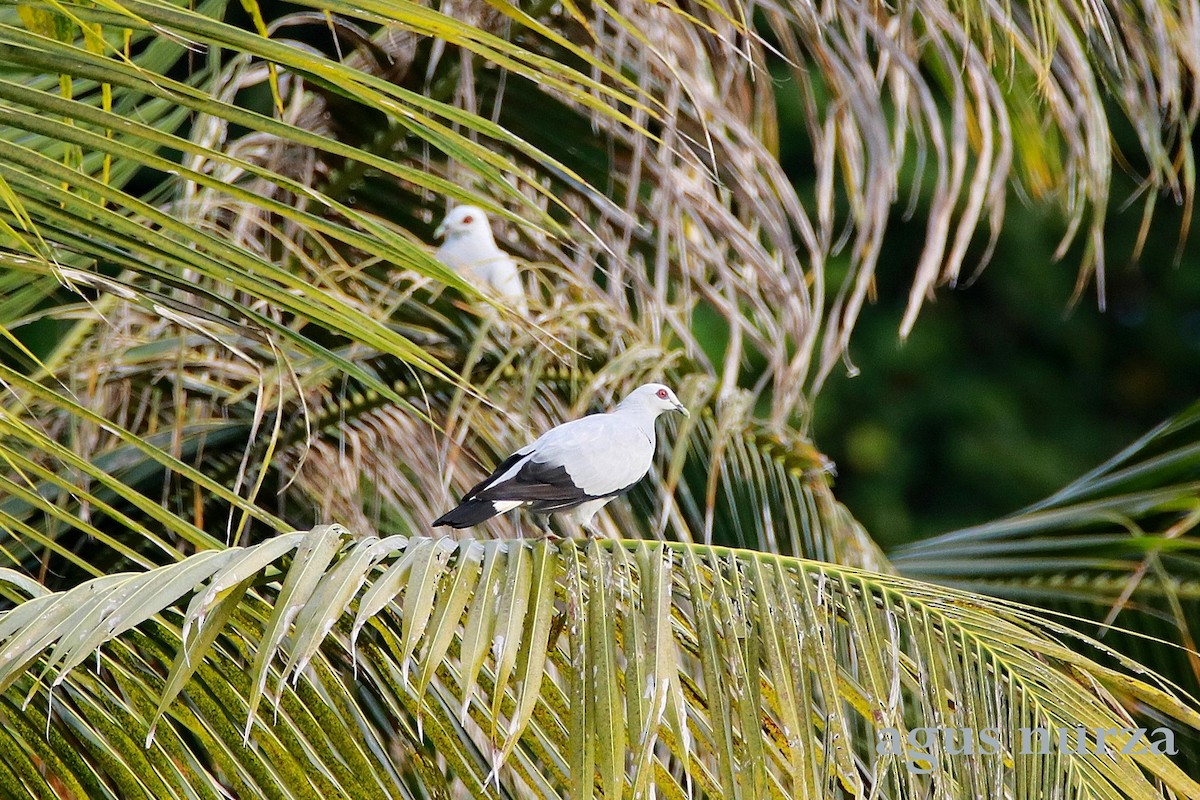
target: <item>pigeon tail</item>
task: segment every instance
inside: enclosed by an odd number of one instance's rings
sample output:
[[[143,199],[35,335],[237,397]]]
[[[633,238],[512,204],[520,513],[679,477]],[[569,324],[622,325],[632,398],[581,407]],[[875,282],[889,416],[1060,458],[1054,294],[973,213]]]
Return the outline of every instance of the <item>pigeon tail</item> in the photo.
[[[518,504],[476,499],[470,499],[463,502],[431,523],[431,527],[448,526],[459,529],[473,526],[504,512]]]

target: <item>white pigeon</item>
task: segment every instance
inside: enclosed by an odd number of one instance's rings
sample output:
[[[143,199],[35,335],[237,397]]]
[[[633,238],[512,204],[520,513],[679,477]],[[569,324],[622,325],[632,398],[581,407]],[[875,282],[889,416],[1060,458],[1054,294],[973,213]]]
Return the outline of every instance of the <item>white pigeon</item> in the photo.
[[[524,289],[516,264],[511,257],[498,248],[494,240],[489,219],[481,208],[463,204],[451,210],[434,233],[436,237],[445,236],[445,241],[434,255],[438,260],[472,282],[482,291],[499,297],[524,316],[528,316],[528,308]]]
[[[591,415],[557,426],[504,460],[491,475],[468,491],[459,505],[433,522],[432,526],[469,527],[516,508],[527,507],[545,530],[545,514],[570,511],[573,520],[593,534],[592,519],[602,506],[628,491],[650,471],[656,443],[655,420],[663,413],[674,410],[691,416],[669,387],[652,382],[633,390],[612,412]]]

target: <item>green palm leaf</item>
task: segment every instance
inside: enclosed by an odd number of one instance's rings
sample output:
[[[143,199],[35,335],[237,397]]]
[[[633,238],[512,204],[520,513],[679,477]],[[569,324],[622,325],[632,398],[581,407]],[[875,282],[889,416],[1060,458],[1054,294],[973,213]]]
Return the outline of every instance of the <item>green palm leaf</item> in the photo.
[[[1159,425],[1111,459],[1041,502],[1003,519],[915,543],[889,554],[898,571],[916,578],[1029,603],[1069,614],[1074,624],[1163,675],[1193,694],[1200,688],[1200,658],[1196,654],[1199,633],[1194,622],[1200,612],[1200,542],[1194,532],[1200,517],[1200,447],[1200,407],[1194,406]],[[1187,765],[1197,765],[1195,742],[1191,737],[1182,748]],[[1114,622],[1138,634],[1110,628]]]
[[[250,548],[200,554],[150,572],[109,575],[60,594],[40,591],[0,621],[0,687],[26,695],[31,721],[45,722],[43,700],[53,698],[50,738],[38,727],[6,727],[7,750],[44,751],[81,787],[110,780],[136,798],[160,791],[127,773],[139,760],[190,765],[189,775],[159,776],[210,793],[235,784],[243,792],[306,796],[308,785],[345,796],[404,796],[397,779],[435,790],[438,774],[480,797],[510,791],[537,796],[615,795],[654,784],[666,796],[683,796],[688,787],[735,796],[917,796],[936,781],[975,794],[1003,786],[1024,796],[1161,798],[1155,779],[1182,795],[1200,790],[1163,756],[1024,755],[1017,730],[1025,726],[1123,728],[1132,723],[1109,693],[1196,726],[1200,712],[1150,675],[1133,676],[1117,654],[1017,606],[890,576],[748,551],[661,543],[352,539],[337,526],[289,534]],[[906,732],[924,727],[996,728],[1004,752],[963,763],[948,756],[942,743],[889,756],[886,729]],[[126,697],[119,731],[96,718],[113,690]],[[370,748],[390,730],[408,742],[410,762]],[[365,772],[334,766],[362,736],[353,759]],[[1077,655],[1070,642],[1089,645],[1109,665]],[[72,756],[69,741],[92,743]],[[20,594],[32,587],[16,581],[8,591]],[[177,602],[195,592],[185,614]]]
[[[1200,448],[1196,447],[1200,424],[1200,406],[1194,406],[1159,425],[1111,459],[1044,500],[1003,519],[915,543],[891,553],[894,563],[906,574],[923,579],[951,583],[966,589],[1010,595],[1028,601],[1047,602],[1067,594],[1100,607],[1117,609],[1132,598],[1172,594],[1191,603],[1196,598],[1190,584],[1197,577],[1196,540],[1192,532],[1200,518],[1196,495],[1200,482]],[[1047,581],[1067,572],[1078,582],[1077,591]]]

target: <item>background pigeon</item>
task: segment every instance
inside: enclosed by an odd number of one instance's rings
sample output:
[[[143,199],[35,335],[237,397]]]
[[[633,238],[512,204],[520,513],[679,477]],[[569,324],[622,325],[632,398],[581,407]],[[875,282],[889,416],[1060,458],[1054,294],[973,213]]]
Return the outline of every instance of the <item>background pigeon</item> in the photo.
[[[445,236],[445,241],[434,255],[438,260],[476,284],[482,291],[498,296],[523,315],[528,316],[528,308],[524,290],[517,267],[512,258],[496,246],[488,217],[483,210],[475,206],[463,205],[452,209],[435,232],[436,237]]]
[[[615,497],[629,491],[650,469],[656,444],[655,421],[662,413],[673,410],[691,416],[669,387],[651,382],[632,391],[612,412],[587,416],[555,427],[505,459],[491,475],[469,490],[459,505],[433,522],[433,526],[468,527],[522,506],[536,514],[540,527],[546,528],[545,514],[570,511],[573,520],[595,534],[591,521],[597,511]]]

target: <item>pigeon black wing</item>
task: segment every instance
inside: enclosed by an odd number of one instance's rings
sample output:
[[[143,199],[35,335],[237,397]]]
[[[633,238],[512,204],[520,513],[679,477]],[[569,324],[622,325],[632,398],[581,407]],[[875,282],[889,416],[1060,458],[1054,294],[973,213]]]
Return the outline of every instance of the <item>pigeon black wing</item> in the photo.
[[[549,503],[558,509],[567,509],[596,497],[576,485],[564,466],[542,463],[529,459],[514,473],[505,479],[487,486],[471,494],[471,499],[498,501],[513,501]]]

